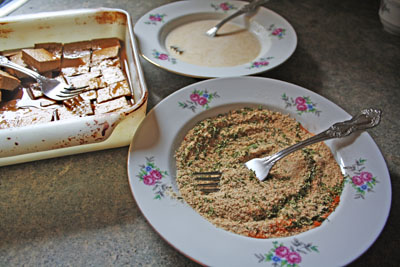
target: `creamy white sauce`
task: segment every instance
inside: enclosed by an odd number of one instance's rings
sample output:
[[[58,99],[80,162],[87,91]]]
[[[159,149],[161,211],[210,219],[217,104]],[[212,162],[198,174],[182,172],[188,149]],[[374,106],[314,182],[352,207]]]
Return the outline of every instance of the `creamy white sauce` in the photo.
[[[259,55],[261,48],[260,42],[254,34],[249,31],[231,23],[225,24],[218,32],[217,37],[210,37],[206,35],[206,31],[216,25],[220,21],[216,20],[201,20],[182,25],[174,29],[167,35],[165,44],[168,51],[175,58],[188,63],[196,65],[212,67],[224,67],[241,65],[252,61]]]

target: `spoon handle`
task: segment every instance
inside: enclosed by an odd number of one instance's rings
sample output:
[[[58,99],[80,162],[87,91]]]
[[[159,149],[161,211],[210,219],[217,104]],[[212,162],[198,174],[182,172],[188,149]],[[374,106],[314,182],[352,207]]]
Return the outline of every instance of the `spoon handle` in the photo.
[[[255,9],[259,6],[263,4],[264,4],[270,0],[255,0],[253,1],[248,4],[247,4],[240,9],[245,13],[249,12]]]
[[[255,0],[250,3],[245,5],[234,13],[227,17],[221,20],[215,27],[219,29],[221,27],[227,22],[234,18],[243,14],[246,13],[250,12],[257,8],[259,6],[269,1],[270,0]]]
[[[314,136],[289,147],[271,156],[267,157],[269,162],[275,162],[293,152],[297,150],[315,143],[323,141],[334,138],[339,138],[347,136],[355,132],[371,128],[377,126],[380,122],[382,112],[378,109],[371,109],[365,109],[356,114],[352,119],[340,122],[334,124],[326,130]]]

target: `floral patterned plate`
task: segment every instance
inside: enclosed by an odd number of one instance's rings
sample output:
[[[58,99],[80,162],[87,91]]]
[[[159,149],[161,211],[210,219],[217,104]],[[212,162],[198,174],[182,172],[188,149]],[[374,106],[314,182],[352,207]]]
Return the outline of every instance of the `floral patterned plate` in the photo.
[[[386,223],[391,203],[391,187],[388,169],[379,149],[367,132],[341,139],[330,140],[326,142],[332,151],[345,176],[345,185],[339,206],[320,226],[306,232],[291,237],[267,239],[258,239],[237,235],[215,227],[180,199],[175,180],[175,161],[173,155],[187,131],[202,119],[245,106],[264,106],[270,109],[289,114],[300,122],[308,130],[315,133],[326,129],[335,122],[348,119],[352,117],[332,102],[313,92],[295,85],[271,79],[256,77],[237,77],[235,78],[220,78],[199,82],[177,91],[166,98],[150,111],[135,134],[128,156],[128,171],[130,186],[137,204],[149,222],[160,235],[179,251],[190,258],[207,266],[344,266],[365,252],[378,236]]]
[[[250,75],[266,71],[278,66],[287,60],[294,53],[297,43],[297,37],[293,28],[284,18],[272,11],[262,7],[258,11],[251,19],[249,30],[254,33],[260,41],[261,46],[261,50],[258,56],[252,62],[232,67],[207,67],[187,63],[177,59],[169,53],[164,44],[165,38],[169,31],[176,26],[189,22],[205,19],[220,19],[234,12],[239,8],[249,2],[237,1],[220,2],[214,1],[179,1],[162,6],[150,11],[139,19],[135,25],[134,30],[135,34],[138,38],[142,55],[146,59],[152,63],[162,68],[178,74],[194,77],[204,78],[227,77]],[[240,16],[231,22],[246,28],[246,22],[242,16]]]

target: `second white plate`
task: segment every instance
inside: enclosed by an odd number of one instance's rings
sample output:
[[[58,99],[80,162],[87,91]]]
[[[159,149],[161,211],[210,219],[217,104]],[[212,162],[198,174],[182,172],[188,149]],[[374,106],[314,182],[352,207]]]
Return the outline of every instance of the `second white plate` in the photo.
[[[135,26],[134,31],[138,39],[142,56],[152,63],[166,70],[186,76],[202,78],[227,77],[251,75],[266,71],[276,67],[286,61],[293,53],[297,45],[297,36],[292,26],[282,17],[276,13],[264,7],[259,8],[256,15],[251,18],[249,29],[260,40],[261,50],[259,54],[253,61],[240,65],[229,67],[209,67],[190,64],[174,58],[174,55],[169,54],[165,46],[165,39],[167,34],[175,27],[190,22],[207,19],[220,19],[234,12],[248,2],[238,1],[221,2],[215,1],[179,1],[156,8],[147,13],[138,20]],[[246,22],[242,15],[231,22],[240,26],[245,27]]]

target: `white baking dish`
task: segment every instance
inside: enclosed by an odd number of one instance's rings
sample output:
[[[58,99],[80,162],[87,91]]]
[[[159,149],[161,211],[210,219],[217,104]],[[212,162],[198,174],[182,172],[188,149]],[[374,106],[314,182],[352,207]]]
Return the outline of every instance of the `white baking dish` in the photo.
[[[48,158],[116,147],[125,146],[129,144],[137,127],[145,116],[146,112],[148,93],[139,59],[130,17],[128,13],[120,9],[101,8],[97,9],[83,9],[9,17],[0,19],[0,50],[6,50],[32,47],[35,43],[50,42],[57,42],[66,43],[101,38],[117,37],[125,43],[126,57],[125,67],[135,103],[129,110],[98,115],[51,122],[17,128],[0,129],[0,166]]]

